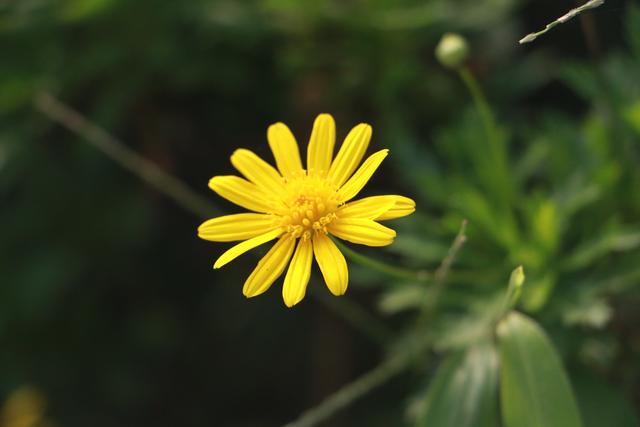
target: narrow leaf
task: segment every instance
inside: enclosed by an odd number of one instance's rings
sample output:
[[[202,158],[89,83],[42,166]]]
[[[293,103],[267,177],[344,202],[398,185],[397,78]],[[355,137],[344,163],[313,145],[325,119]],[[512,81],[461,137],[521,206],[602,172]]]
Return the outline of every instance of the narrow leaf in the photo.
[[[499,324],[497,329],[500,350],[501,404],[504,427],[581,427],[582,423],[571,387],[560,360],[551,342],[539,325],[529,318],[516,312],[512,312]]]
[[[428,391],[424,409],[418,421],[418,426],[431,427],[493,427],[497,425],[498,414],[497,401],[497,379],[498,363],[497,352],[493,345],[485,341],[454,354],[440,367]]]

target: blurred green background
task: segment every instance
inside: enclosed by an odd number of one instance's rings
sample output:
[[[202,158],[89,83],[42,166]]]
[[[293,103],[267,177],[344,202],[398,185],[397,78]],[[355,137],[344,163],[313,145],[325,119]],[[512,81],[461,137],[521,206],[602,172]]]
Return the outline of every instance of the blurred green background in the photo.
[[[56,426],[268,426],[284,424],[375,365],[389,352],[402,352],[402,341],[416,335],[432,334],[431,356],[328,420],[326,426],[410,426],[441,356],[471,340],[488,307],[503,294],[510,270],[522,263],[528,278],[520,307],[545,326],[568,368],[587,427],[637,425],[633,412],[640,408],[640,10],[637,1],[612,1],[522,47],[516,41],[579,4],[569,0],[402,0],[318,1],[150,0],[0,0],[0,398],[6,401],[25,385],[34,388],[46,402],[46,420]],[[291,311],[282,304],[279,281],[266,295],[247,301],[241,294],[242,283],[258,257],[248,254],[221,270],[212,271],[212,262],[227,246],[198,240],[196,230],[202,219],[180,207],[34,108],[34,96],[48,90],[229,213],[239,211],[207,190],[209,177],[234,173],[228,159],[234,148],[246,147],[271,160],[265,136],[268,124],[284,120],[304,146],[316,114],[327,111],[336,117],[339,140],[358,122],[368,122],[375,128],[371,150],[389,147],[392,153],[366,190],[367,194],[400,193],[416,198],[419,212],[393,224],[400,236],[388,250],[361,252],[408,267],[431,270],[438,266],[464,217],[469,220],[468,240],[451,272],[435,316],[428,322],[414,322],[429,294],[428,285],[389,278],[351,264],[350,290],[342,300],[329,299],[316,270],[309,286],[317,290]],[[460,77],[439,65],[432,53],[442,34],[450,30],[466,35],[471,48],[468,67],[485,89],[499,128],[489,140]]]

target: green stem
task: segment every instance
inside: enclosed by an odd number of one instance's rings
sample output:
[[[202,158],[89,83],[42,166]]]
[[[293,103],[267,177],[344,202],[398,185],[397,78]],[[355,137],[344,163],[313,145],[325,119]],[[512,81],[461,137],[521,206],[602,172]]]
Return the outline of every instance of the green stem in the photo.
[[[506,227],[513,226],[509,211],[509,203],[514,194],[512,176],[509,170],[508,156],[504,141],[499,132],[493,112],[480,85],[477,80],[467,67],[462,67],[457,70],[461,79],[469,91],[484,128],[488,145],[486,153],[482,152],[478,154],[479,175],[486,179],[487,190],[497,199],[503,207],[505,214]]]
[[[407,348],[401,353],[391,357],[367,373],[350,383],[341,388],[336,392],[328,397],[317,406],[305,412],[296,420],[285,425],[285,427],[310,427],[318,424],[327,419],[340,410],[346,407],[358,399],[386,382],[409,367],[418,356],[422,355],[429,345],[429,341],[426,338],[421,341],[415,343]]]
[[[141,156],[98,126],[91,122],[79,113],[65,105],[48,93],[40,93],[35,100],[38,109],[56,122],[60,123],[73,132],[83,137],[84,139],[117,163],[143,180],[160,192],[174,200],[178,205],[202,218],[205,218],[221,214],[220,210],[205,198],[194,192],[182,181],[168,173],[151,161]]]
[[[469,70],[467,67],[462,67],[458,69],[459,76],[469,91],[480,116],[486,133],[487,138],[495,155],[498,150],[499,141],[497,136],[496,123],[491,108],[481,88],[473,74]]]
[[[445,288],[451,267],[456,259],[459,252],[467,240],[466,231],[468,220],[464,219],[459,230],[448,251],[447,255],[436,270],[434,274],[434,283],[429,298],[423,302],[422,309],[418,318],[417,322],[419,326],[424,325],[434,317],[441,295]]]
[[[333,239],[334,242],[343,253],[354,262],[366,267],[373,269],[390,276],[400,279],[422,282],[427,282],[432,276],[426,271],[422,270],[416,271],[394,266],[378,260],[373,259],[354,251],[347,246],[336,239]]]

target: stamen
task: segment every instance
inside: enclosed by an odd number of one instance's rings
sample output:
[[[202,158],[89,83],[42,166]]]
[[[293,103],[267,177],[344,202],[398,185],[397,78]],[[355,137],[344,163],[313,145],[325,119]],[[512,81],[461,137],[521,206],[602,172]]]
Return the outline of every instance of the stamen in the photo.
[[[288,233],[297,238],[309,239],[316,233],[327,233],[327,225],[337,218],[335,212],[338,207],[337,191],[333,184],[320,176],[316,175],[316,171],[310,170],[306,173],[302,172],[293,176],[285,185],[285,196],[282,201],[284,210],[282,218],[282,223]]]

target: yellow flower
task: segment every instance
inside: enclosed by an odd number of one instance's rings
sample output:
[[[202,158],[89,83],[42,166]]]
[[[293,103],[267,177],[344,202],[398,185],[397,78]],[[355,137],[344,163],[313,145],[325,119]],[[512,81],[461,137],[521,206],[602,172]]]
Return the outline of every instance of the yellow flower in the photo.
[[[283,296],[286,305],[290,308],[304,298],[314,256],[329,290],[336,296],[345,294],[348,283],[348,270],[344,256],[328,235],[332,235],[350,242],[370,246],[385,246],[392,243],[396,235],[395,231],[376,222],[402,217],[415,211],[415,202],[407,197],[395,195],[376,196],[350,201],[361,191],[388,153],[386,149],[374,153],[358,168],[370,141],[372,129],[368,124],[359,124],[351,130],[334,159],[335,125],[332,116],[322,113],[315,120],[307,151],[307,170],[303,169],[297,142],[288,127],[281,122],[268,127],[267,138],[276,162],[278,171],[248,149],[237,149],[231,157],[231,163],[246,179],[235,176],[216,176],[210,180],[209,187],[222,197],[253,212],[222,216],[208,220],[199,227],[198,234],[201,239],[220,242],[242,241],[222,254],[213,265],[216,270],[245,252],[274,239],[279,239],[261,260],[245,282],[243,292],[247,298],[264,293],[289,265],[284,281]]]

